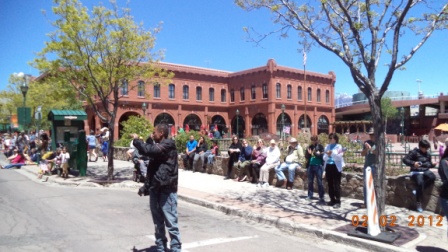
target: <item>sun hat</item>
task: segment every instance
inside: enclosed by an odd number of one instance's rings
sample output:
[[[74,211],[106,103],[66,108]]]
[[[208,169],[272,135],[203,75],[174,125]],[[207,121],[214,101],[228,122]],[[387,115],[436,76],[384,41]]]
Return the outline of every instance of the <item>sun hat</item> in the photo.
[[[270,144],[276,144],[276,141],[273,139],[271,139],[270,142]]]
[[[298,142],[296,138],[292,138],[288,141],[291,143],[297,143]]]

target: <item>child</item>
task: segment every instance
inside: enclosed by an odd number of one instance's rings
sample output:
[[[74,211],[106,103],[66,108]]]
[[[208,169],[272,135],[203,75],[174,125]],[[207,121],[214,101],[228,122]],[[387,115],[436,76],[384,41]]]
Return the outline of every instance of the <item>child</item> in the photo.
[[[59,156],[61,159],[62,173],[62,177],[64,178],[68,178],[68,171],[69,165],[68,167],[68,162],[70,158],[70,154],[67,152],[67,148],[65,147],[63,147],[62,152]]]

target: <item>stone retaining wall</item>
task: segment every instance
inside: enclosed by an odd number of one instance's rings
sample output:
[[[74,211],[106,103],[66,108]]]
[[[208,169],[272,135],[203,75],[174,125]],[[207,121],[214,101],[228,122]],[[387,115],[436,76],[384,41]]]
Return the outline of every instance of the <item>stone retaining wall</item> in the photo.
[[[411,193],[415,188],[414,182],[411,180],[409,175],[400,175],[402,176],[388,177],[387,180],[387,185],[386,204],[404,208],[415,209],[415,196]],[[362,173],[349,173],[343,172],[341,182],[341,196],[356,199],[363,200],[363,177]],[[441,210],[438,201],[439,190],[442,184],[441,180],[438,178],[434,184],[434,185],[425,190],[425,201],[422,203],[425,210],[431,211],[437,213],[441,213]],[[208,166],[205,172],[209,174],[214,174],[223,176],[227,174],[228,158],[220,157],[215,157],[215,161],[212,166]],[[307,176],[305,168],[296,172],[293,188],[301,190],[308,190]],[[114,159],[126,160],[127,158],[126,152],[128,148],[115,147]],[[269,183],[272,185],[276,185],[277,181],[274,170],[272,169],[269,174]],[[179,154],[179,168],[183,169],[183,163]],[[316,182],[314,182],[314,192],[317,193],[318,191]],[[325,178],[324,181],[324,186],[326,194],[328,192]],[[233,169],[233,173],[237,170]]]

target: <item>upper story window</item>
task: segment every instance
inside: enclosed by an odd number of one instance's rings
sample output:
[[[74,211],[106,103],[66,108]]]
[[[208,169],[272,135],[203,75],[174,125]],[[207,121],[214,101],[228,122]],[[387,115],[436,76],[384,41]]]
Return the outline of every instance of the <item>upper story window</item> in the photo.
[[[267,99],[268,97],[268,92],[267,85],[265,82],[262,86],[262,97],[263,99]]]
[[[121,91],[121,95],[126,96],[124,95],[128,95],[128,82],[127,80],[123,80],[122,82]]]
[[[214,101],[214,88],[209,88],[209,101]]]
[[[196,87],[196,100],[201,101],[202,99],[202,87]]]
[[[154,82],[154,98],[160,98],[160,85],[157,81],[155,84]]]
[[[144,97],[145,95],[145,82],[141,81],[139,81],[138,84],[138,89],[137,96],[140,97]]]
[[[255,85],[252,85],[251,88],[251,99],[254,100],[256,99],[256,89]]]
[[[188,100],[189,98],[189,86],[185,85],[183,87],[183,98],[184,100]]]
[[[326,91],[325,98],[327,104],[331,103],[330,102],[330,93],[327,89]]]
[[[317,102],[321,102],[321,90],[319,89],[317,89],[316,98]]]
[[[292,86],[291,85],[287,85],[287,99],[292,99]]]
[[[307,94],[308,92],[308,101],[312,101],[312,90],[309,86],[308,90]]]
[[[241,101],[244,101],[245,99],[245,91],[244,87],[241,87],[240,90],[240,97]]]
[[[223,89],[221,91],[221,102],[226,102],[226,91],[227,90]]]
[[[175,85],[173,84],[169,84],[169,99],[175,99]]]
[[[281,98],[281,85],[282,84],[278,83],[276,85],[276,98]]]
[[[234,90],[232,88],[230,91],[230,102],[234,102],[235,100]]]
[[[302,91],[302,87],[300,86],[298,86],[298,97],[297,97],[299,101],[302,101],[303,97]]]

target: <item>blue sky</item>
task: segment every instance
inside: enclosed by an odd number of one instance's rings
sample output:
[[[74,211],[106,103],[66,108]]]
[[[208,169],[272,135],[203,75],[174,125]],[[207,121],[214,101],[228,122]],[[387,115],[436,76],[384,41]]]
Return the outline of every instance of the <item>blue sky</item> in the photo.
[[[130,7],[136,22],[143,22],[147,28],[153,28],[163,21],[163,29],[157,36],[156,49],[165,49],[165,62],[230,71],[239,71],[265,65],[270,58],[275,59],[278,65],[303,69],[302,53],[298,51],[297,37],[293,36],[283,39],[273,36],[265,40],[258,46],[251,42],[247,42],[243,27],[252,27],[261,32],[275,29],[267,12],[263,11],[245,12],[235,5],[232,0],[211,1],[207,0],[166,0],[162,1],[148,0],[131,0]],[[0,46],[1,50],[0,65],[0,90],[6,89],[9,75],[15,72],[23,72],[38,76],[38,71],[27,64],[35,58],[35,53],[41,50],[48,39],[46,34],[54,30],[48,19],[54,20],[51,10],[52,1],[20,0],[0,0]],[[408,91],[413,95],[417,95],[419,85],[417,79],[421,80],[420,85],[425,95],[433,95],[443,92],[447,93],[447,83],[446,72],[448,65],[446,58],[448,54],[448,31],[435,33],[406,66],[406,70],[396,72],[389,88],[392,91]],[[334,71],[337,77],[336,93],[355,94],[358,89],[352,80],[348,68],[335,56],[321,48],[314,48],[308,53],[306,70],[323,73]],[[108,7],[108,1],[83,0],[82,3],[88,7],[103,2]],[[383,80],[382,69],[380,65],[377,80]],[[47,11],[48,17],[42,15],[42,10]],[[124,4],[125,0],[118,0],[120,5]]]

